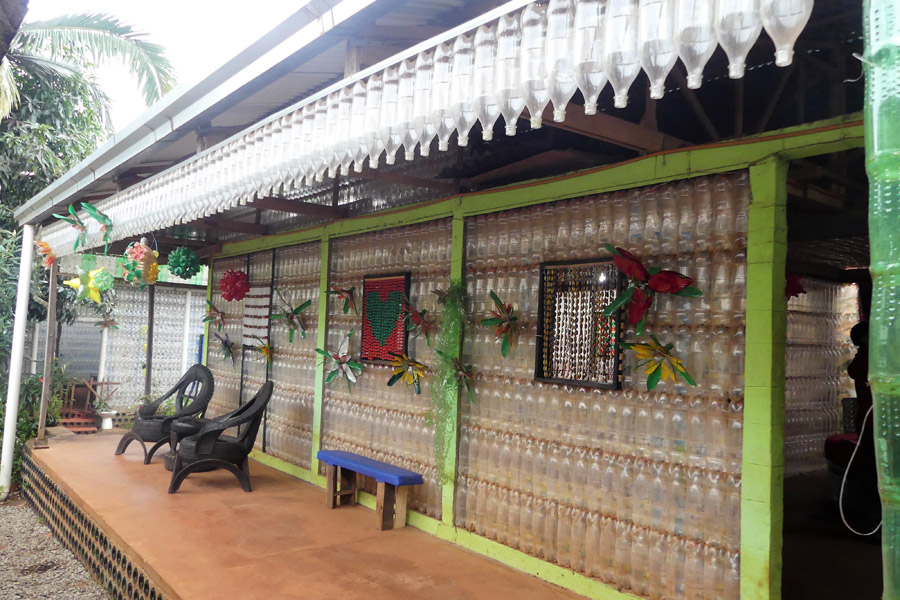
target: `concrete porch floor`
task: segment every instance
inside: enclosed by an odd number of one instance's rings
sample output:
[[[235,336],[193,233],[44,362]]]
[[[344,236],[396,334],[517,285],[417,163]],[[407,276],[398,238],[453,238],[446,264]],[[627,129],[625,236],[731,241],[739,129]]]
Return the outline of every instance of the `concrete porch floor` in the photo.
[[[514,594],[518,600],[576,599],[580,596],[410,527],[382,532],[375,529],[375,514],[362,506],[326,510],[324,490],[251,460],[252,493],[244,493],[234,476],[223,470],[191,475],[174,496],[167,493],[170,473],[163,468],[161,455],[144,467],[142,453],[133,443],[124,456],[113,456],[120,434],[99,434],[52,439],[50,448],[32,451],[33,460],[92,518],[177,597],[186,600],[214,598],[267,599],[315,599],[332,597],[366,600],[421,598],[434,599],[494,599]]]

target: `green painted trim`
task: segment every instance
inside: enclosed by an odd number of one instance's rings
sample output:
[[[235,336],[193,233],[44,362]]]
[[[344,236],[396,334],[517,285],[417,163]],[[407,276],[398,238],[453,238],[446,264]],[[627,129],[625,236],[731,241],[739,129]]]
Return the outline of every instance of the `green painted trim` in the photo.
[[[328,296],[325,292],[329,289],[330,263],[330,239],[326,233],[320,236],[321,242],[320,275],[317,332],[317,348],[325,348],[327,344]],[[325,367],[324,362],[317,359],[314,394],[314,409],[312,429],[311,458],[311,471],[318,475],[319,469],[319,462],[316,457],[321,445],[321,432],[325,376],[324,371]]]
[[[310,227],[295,231],[276,234],[224,244],[220,258],[317,240],[325,236],[340,237],[460,215],[468,216],[522,207],[545,202],[656,184],[680,179],[743,169],[779,156],[787,160],[827,154],[842,150],[864,147],[864,136],[861,112],[788,128],[737,140],[660,152],[619,163],[551,178],[520,183],[491,190],[452,197]]]
[[[204,325],[204,330],[203,345],[201,355],[202,364],[208,367],[208,355],[210,331],[210,323],[206,322]],[[212,275],[212,268],[214,259],[211,258],[208,269],[209,277],[207,278],[206,293],[206,300],[211,302],[213,286]],[[207,306],[204,306],[204,311],[206,310]]]
[[[251,451],[250,457],[260,463],[298,478],[306,482],[316,485],[320,487],[324,487],[324,478],[313,474],[311,471],[294,464],[261,452],[255,449]]]
[[[750,168],[752,198],[748,215],[748,296],[746,322],[744,431],[742,454],[741,538],[741,597],[750,600],[777,600],[781,599],[784,453],[784,373],[786,330],[785,276],[787,244],[787,160],[774,157]]]
[[[457,451],[458,445],[459,417],[459,391],[458,386],[452,384],[447,391],[449,396],[447,405],[452,406],[452,410],[448,412],[448,417],[452,414],[452,420],[448,419],[446,423],[438,423],[435,427],[442,427],[444,432],[444,449],[443,464],[437,466],[441,474],[442,490],[442,522],[450,526],[454,526],[455,508],[455,481],[458,463]],[[465,265],[465,223],[460,207],[456,206],[453,212],[451,235],[450,284],[463,280]],[[455,347],[450,350],[453,357],[459,357],[461,353],[462,340],[458,340]]]

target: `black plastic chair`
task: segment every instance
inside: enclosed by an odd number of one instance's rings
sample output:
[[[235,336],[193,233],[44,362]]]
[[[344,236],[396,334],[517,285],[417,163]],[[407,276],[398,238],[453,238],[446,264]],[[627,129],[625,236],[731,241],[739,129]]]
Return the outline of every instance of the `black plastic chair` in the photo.
[[[238,478],[245,492],[252,492],[249,477],[248,457],[253,448],[267,404],[272,395],[273,383],[270,381],[263,384],[254,397],[231,417],[222,422],[214,421],[204,424],[199,433],[182,439],[178,445],[173,473],[168,493],[175,493],[188,475],[194,472],[219,468],[227,469]],[[235,427],[239,428],[237,436],[229,436],[223,435],[225,431]]]
[[[155,401],[140,407],[132,429],[122,437],[114,454],[122,455],[132,441],[139,441],[144,452],[144,464],[149,464],[157,450],[164,445],[170,443],[170,426],[178,418],[197,415],[202,417],[213,395],[214,387],[213,375],[207,367],[196,363],[187,371],[171,390]],[[158,408],[174,394],[176,411],[174,415],[157,415]],[[154,445],[148,451],[147,446],[148,442]]]

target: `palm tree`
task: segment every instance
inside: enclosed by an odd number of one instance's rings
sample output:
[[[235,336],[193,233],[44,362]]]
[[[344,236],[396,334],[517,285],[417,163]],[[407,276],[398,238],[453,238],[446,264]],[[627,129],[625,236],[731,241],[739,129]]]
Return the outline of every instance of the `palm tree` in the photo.
[[[0,64],[0,119],[7,117],[20,101],[19,87],[16,83],[17,74],[26,73],[40,81],[52,82],[56,78],[87,83],[92,96],[105,111],[108,100],[92,77],[92,67],[106,60],[121,60],[138,79],[146,103],[150,105],[171,89],[174,83],[173,70],[161,46],[147,41],[144,34],[136,31],[129,25],[110,15],[86,13],[23,24],[11,41],[8,52]]]

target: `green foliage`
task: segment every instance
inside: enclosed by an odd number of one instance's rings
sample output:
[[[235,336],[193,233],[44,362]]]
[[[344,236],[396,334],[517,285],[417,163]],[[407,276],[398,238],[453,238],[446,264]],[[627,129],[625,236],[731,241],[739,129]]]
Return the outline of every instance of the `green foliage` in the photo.
[[[465,311],[466,301],[466,287],[461,281],[452,281],[443,299],[443,310],[441,326],[435,339],[434,374],[431,384],[431,396],[432,400],[431,419],[436,425],[435,430],[434,446],[436,465],[442,465],[444,460],[447,432],[444,426],[456,417],[456,403],[458,399],[459,387],[456,358],[460,352],[467,319]]]

